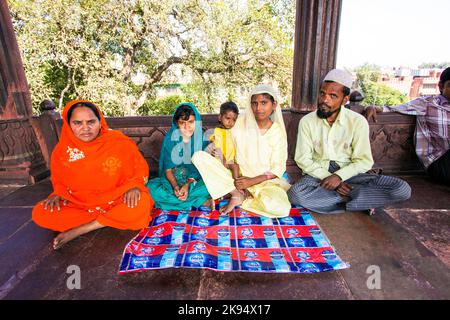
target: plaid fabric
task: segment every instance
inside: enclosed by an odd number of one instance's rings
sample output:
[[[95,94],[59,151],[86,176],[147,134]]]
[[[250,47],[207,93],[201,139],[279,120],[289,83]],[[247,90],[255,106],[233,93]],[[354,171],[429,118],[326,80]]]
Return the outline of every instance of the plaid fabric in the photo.
[[[154,209],[152,223],[128,243],[124,251],[119,273],[122,274],[147,270],[167,268],[205,268],[217,271],[225,271],[291,273],[314,273],[348,268],[350,266],[342,261],[312,217],[305,209],[293,208],[289,217],[270,219],[237,208],[228,216],[222,217],[217,210],[213,211],[202,207],[197,210],[187,211],[167,211]]]
[[[404,114],[413,115],[417,116],[416,134],[415,141],[416,153],[423,164],[426,168],[444,154],[450,147],[450,138],[449,134],[450,124],[450,103],[448,99],[441,95],[436,96],[422,97],[414,100],[402,105],[387,107],[383,107],[383,112],[387,112],[392,111]]]

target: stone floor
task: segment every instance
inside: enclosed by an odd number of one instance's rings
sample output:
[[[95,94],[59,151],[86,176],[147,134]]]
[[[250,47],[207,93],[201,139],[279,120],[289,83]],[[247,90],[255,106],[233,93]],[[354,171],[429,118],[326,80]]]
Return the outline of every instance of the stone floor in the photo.
[[[405,177],[412,187],[413,195],[409,201],[378,210],[374,216],[370,217],[362,213],[350,213],[329,216],[313,214],[319,224],[343,260],[352,264],[349,269],[326,273],[307,275],[224,273],[195,269],[170,269],[123,275],[118,275],[118,267],[124,247],[137,231],[120,231],[107,228],[82,236],[56,252],[51,249],[51,241],[56,233],[37,227],[30,219],[32,206],[51,192],[50,181],[43,181],[33,186],[16,189],[0,188],[0,299],[232,299],[450,299],[450,188],[431,183],[425,176]],[[70,265],[79,265],[81,272],[81,289],[68,290],[67,281],[71,275],[66,272]],[[379,266],[381,274],[381,289],[368,289],[367,282],[371,274],[367,272],[370,266]]]

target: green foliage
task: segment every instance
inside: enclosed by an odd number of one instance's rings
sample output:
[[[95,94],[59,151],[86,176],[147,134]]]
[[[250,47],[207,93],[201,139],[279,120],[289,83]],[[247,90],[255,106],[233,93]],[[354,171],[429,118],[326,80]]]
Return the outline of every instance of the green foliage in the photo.
[[[366,90],[364,92],[365,97],[363,101],[363,105],[368,106],[368,105],[387,106],[392,106],[402,104],[407,102],[408,98],[403,95],[400,91],[393,89],[383,84],[372,82],[370,82],[365,85]]]
[[[38,5],[35,0],[7,0],[9,5],[31,92],[33,105],[35,109],[43,99],[51,99],[61,108],[67,101],[76,98],[89,99],[101,106],[106,115],[132,115],[167,111],[166,107],[153,105],[156,84],[165,83],[183,83],[183,93],[204,111],[212,110],[227,97],[235,97],[261,81],[276,83],[286,101],[290,101],[289,93],[291,89],[293,52],[293,37],[295,4],[294,0],[249,0],[245,1],[171,0],[162,1],[156,0],[117,1],[113,0],[40,0]]]
[[[357,76],[356,83],[356,87],[361,89],[361,91],[365,93],[368,89],[367,86],[371,83],[375,83],[380,79],[381,75],[381,69],[378,65],[370,64],[366,63],[358,67],[353,71],[355,71]]]
[[[377,82],[381,79],[381,68],[376,65],[367,63],[356,68],[355,69],[357,80],[355,86],[356,89],[361,91],[364,95],[364,99],[362,105],[366,106],[370,105],[387,106],[391,106],[405,103],[408,99],[399,91]]]
[[[174,113],[177,106],[182,102],[186,102],[185,97],[178,95],[170,95],[154,100],[148,99],[138,110],[138,115],[170,115]]]

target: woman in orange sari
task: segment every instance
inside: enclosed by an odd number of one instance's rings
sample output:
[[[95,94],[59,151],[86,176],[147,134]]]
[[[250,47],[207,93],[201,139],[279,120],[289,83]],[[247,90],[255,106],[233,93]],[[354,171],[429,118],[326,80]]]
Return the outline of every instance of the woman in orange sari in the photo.
[[[53,240],[53,246],[56,250],[69,241],[85,233],[107,226],[119,229],[130,229],[137,230],[146,227],[151,219],[150,213],[154,203],[145,185],[148,179],[149,168],[147,163],[132,140],[119,131],[109,129],[103,115],[98,107],[86,100],[75,100],[70,102],[64,107],[62,132],[60,139],[52,154],[51,161],[51,179],[54,191],[47,199],[39,203],[34,207],[32,215],[33,221],[42,227],[62,232]]]

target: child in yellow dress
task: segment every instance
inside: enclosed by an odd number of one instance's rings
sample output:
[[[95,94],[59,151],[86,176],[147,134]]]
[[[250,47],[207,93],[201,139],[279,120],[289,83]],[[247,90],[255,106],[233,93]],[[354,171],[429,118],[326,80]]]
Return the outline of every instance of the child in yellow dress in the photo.
[[[231,171],[233,179],[238,178],[240,174],[239,170],[239,166],[235,161],[235,148],[234,143],[231,138],[231,128],[234,126],[240,111],[234,102],[225,102],[220,107],[220,112],[218,120],[219,120],[220,126],[214,129],[214,133],[209,138],[211,142],[207,147],[205,151],[220,160],[225,167]]]

